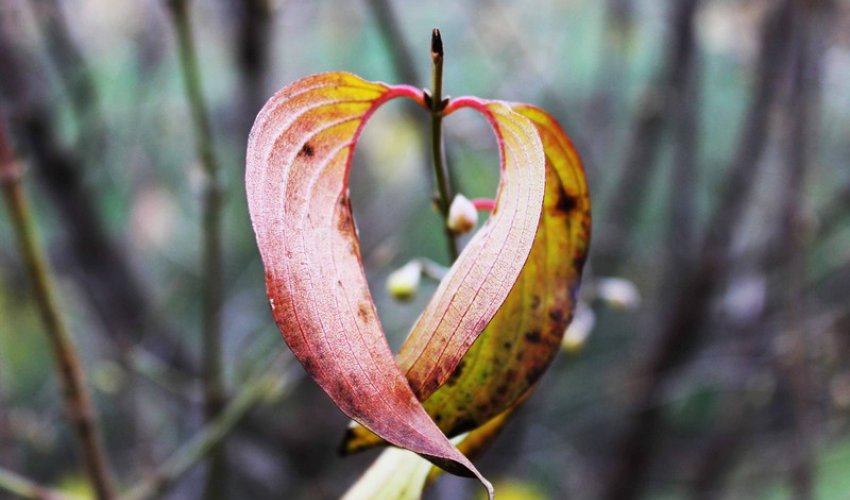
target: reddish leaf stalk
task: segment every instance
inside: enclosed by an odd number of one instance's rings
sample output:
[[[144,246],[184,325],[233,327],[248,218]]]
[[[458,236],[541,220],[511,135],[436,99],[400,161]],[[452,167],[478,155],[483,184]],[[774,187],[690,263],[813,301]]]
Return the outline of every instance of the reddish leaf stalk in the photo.
[[[0,123],[0,183],[27,272],[32,282],[38,307],[46,327],[48,339],[57,365],[66,407],[79,444],[86,472],[98,499],[102,500],[114,498],[114,490],[105,452],[101,443],[91,400],[85,385],[83,371],[67,325],[60,312],[44,252],[37,240],[31,214],[21,183],[21,168],[12,156],[2,123]]]
[[[495,200],[488,198],[476,198],[471,201],[476,210],[481,211],[485,211],[492,212],[495,207]]]

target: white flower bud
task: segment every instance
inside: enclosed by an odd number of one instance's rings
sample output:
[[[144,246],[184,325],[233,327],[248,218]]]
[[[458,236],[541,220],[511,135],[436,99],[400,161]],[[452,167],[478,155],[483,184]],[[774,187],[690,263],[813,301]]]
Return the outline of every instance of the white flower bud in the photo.
[[[592,309],[580,301],[577,306],[573,319],[567,328],[563,337],[561,345],[562,349],[571,354],[574,354],[581,350],[589,337],[595,325],[595,314]]]
[[[599,298],[608,303],[613,309],[628,310],[632,310],[636,309],[640,306],[641,300],[640,293],[634,283],[626,279],[620,278],[599,278],[596,283],[596,293]]]
[[[386,288],[389,294],[395,299],[404,301],[412,299],[418,291],[422,272],[422,266],[421,262],[417,260],[413,260],[390,274],[387,278],[386,283]]]
[[[477,210],[472,202],[467,198],[461,194],[457,194],[452,202],[450,206],[447,224],[450,230],[454,233],[459,235],[467,233],[473,229],[476,225],[478,220],[478,215]]]

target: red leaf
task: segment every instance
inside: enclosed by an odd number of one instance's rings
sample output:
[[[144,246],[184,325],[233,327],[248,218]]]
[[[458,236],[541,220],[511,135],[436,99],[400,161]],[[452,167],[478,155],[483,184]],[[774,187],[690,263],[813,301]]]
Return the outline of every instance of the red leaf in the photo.
[[[394,445],[410,449],[455,474],[477,476],[492,496],[492,487],[466,458],[444,436],[423,409],[394,360],[381,328],[365,279],[347,192],[348,175],[355,145],[365,121],[381,103],[403,95],[422,104],[422,92],[407,86],[392,86],[368,82],[348,73],[328,73],[299,80],[279,91],[259,112],[248,142],[246,185],[250,214],[266,273],[267,290],[275,319],[288,345],[305,368],[342,411]],[[511,227],[500,230],[491,245],[516,244],[520,249],[530,245],[539,214],[542,183],[537,197],[534,192],[520,198],[521,190],[504,187],[496,208],[526,214],[520,233],[531,232],[527,246]],[[457,292],[476,295],[481,281],[488,276],[479,266],[503,265],[499,249],[481,248],[475,252],[479,262],[470,262],[453,281]],[[521,263],[505,263],[510,271],[497,273],[498,284],[508,292],[528,251],[508,252]],[[486,312],[463,324],[461,329],[481,331],[493,313]],[[494,312],[504,298],[500,293],[487,292],[482,305]],[[539,161],[540,180],[543,166],[541,142],[534,136],[536,141],[525,155]],[[514,168],[507,168],[511,180],[516,174]],[[454,322],[454,316],[440,313]],[[510,225],[521,223],[511,218]]]

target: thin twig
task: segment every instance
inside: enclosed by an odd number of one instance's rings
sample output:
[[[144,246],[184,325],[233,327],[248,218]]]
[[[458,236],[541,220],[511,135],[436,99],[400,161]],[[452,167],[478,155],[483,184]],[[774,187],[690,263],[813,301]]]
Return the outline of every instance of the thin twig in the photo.
[[[67,21],[58,0],[34,0],[30,5],[35,15],[39,29],[46,42],[48,54],[61,77],[62,83],[69,97],[81,131],[79,135],[86,147],[88,156],[100,155],[104,140],[104,131],[103,118],[95,83],[89,65],[71,34]]]
[[[121,496],[121,500],[140,500],[159,496],[194,465],[221,446],[222,442],[247,413],[263,400],[271,396],[282,395],[293,381],[292,371],[288,370],[281,376],[278,369],[272,369],[244,385],[237,396],[202,430],[194,437],[180,448],[150,476]]]
[[[437,204],[443,220],[442,222],[447,239],[449,255],[452,262],[458,258],[458,247],[455,235],[448,227],[448,221],[449,209],[453,196],[448,169],[445,161],[443,149],[442,114],[446,104],[442,97],[442,84],[444,49],[439,29],[435,28],[432,32],[431,48],[432,70],[432,88],[430,97],[432,124],[432,151],[438,194]]]
[[[222,267],[221,232],[221,189],[219,181],[219,164],[214,150],[211,126],[202,92],[196,52],[192,31],[188,0],[167,0],[176,35],[185,93],[189,104],[195,136],[196,148],[205,176],[202,206],[203,215],[202,258],[203,293],[202,304],[202,355],[206,418],[209,422],[222,408],[224,401],[224,385],[222,373],[221,327],[220,314],[222,299],[221,274]],[[209,499],[222,498],[225,493],[226,465],[226,450],[222,445],[212,453],[204,497]]]
[[[7,469],[0,467],[0,490],[4,490],[23,499],[40,500],[81,500],[81,497],[69,494],[46,487]]]
[[[33,285],[36,301],[44,321],[62,385],[66,407],[79,443],[85,468],[97,497],[102,500],[114,498],[114,492],[105,454],[101,443],[93,409],[85,384],[81,364],[66,323],[60,312],[45,256],[36,236],[31,214],[21,183],[22,170],[13,157],[2,122],[0,122],[0,182],[10,217],[25,265]]]
[[[778,222],[779,226],[777,241],[785,242],[781,263],[782,282],[776,288],[785,291],[781,300],[788,346],[783,357],[781,370],[787,379],[793,406],[792,414],[796,430],[792,439],[792,488],[796,499],[812,498],[814,485],[814,435],[818,429],[816,409],[810,401],[810,395],[816,392],[814,376],[808,364],[810,337],[804,324],[804,296],[806,232],[802,210],[807,177],[810,167],[809,140],[816,135],[812,133],[815,83],[819,81],[820,55],[823,51],[817,38],[824,30],[816,24],[819,13],[812,3],[796,3],[793,29],[787,36],[793,40],[793,55],[787,101],[781,110],[788,135],[782,146],[787,148],[782,156],[787,171]]]

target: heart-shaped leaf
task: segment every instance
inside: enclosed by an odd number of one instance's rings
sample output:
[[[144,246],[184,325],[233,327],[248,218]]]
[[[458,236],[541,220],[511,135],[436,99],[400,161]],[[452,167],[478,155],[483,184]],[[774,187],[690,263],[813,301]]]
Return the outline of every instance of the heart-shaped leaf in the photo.
[[[590,203],[583,167],[571,142],[556,121],[542,109],[524,104],[511,104],[512,108],[532,121],[543,142],[546,159],[546,191],[543,210],[532,249],[519,278],[501,308],[444,385],[432,394],[426,391],[418,394],[427,398],[424,407],[447,435],[452,436],[478,428],[512,406],[532,388],[555,355],[572,313],[590,238]],[[341,450],[349,453],[381,444],[380,438],[362,427],[349,427]],[[478,101],[458,99],[450,104],[447,113],[466,105],[479,106]],[[399,358],[406,361],[409,342],[402,346]],[[427,370],[407,370],[409,379]],[[426,366],[429,358],[421,358],[415,362]],[[422,385],[420,381],[412,379],[412,386]]]
[[[422,92],[410,87],[368,82],[350,74],[337,72],[313,76],[294,82],[277,93],[260,111],[249,138],[246,179],[249,209],[266,273],[267,289],[275,320],[288,345],[300,362],[343,412],[390,443],[414,451],[452,473],[477,476],[492,494],[491,486],[430,419],[395,362],[385,338],[365,278],[347,191],[348,176],[355,145],[365,122],[380,104],[397,97],[407,97],[424,106]],[[418,390],[434,390],[452,373],[461,357],[495,314],[515,282],[531,248],[542,207],[545,171],[542,145],[531,122],[503,104],[492,104],[491,119],[503,123],[500,139],[503,176],[496,202],[496,212],[469,244],[436,293],[417,326],[419,344],[409,349],[418,359],[429,360],[427,372],[418,377]]]

